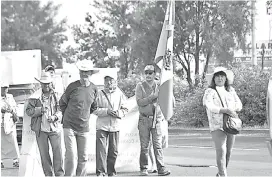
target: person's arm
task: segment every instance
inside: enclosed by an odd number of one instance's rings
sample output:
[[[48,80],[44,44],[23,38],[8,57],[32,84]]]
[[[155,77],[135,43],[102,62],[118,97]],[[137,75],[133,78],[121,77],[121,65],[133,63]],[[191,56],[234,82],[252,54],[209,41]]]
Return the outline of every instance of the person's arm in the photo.
[[[68,85],[66,90],[61,97],[59,101],[59,106],[62,113],[63,115],[67,107],[70,97],[70,95],[73,89],[74,85],[71,85],[74,83],[72,83]]]
[[[39,100],[35,99],[30,99],[29,98],[28,103],[26,107],[26,114],[31,117],[37,117],[42,115],[42,107],[40,106],[41,107],[36,107],[37,101]]]
[[[216,113],[220,113],[220,111],[222,107],[223,106],[218,106],[214,104],[214,100],[213,99],[216,92],[213,89],[209,88],[205,91],[203,99],[203,105],[206,106],[207,109],[212,112]]]
[[[56,97],[56,100],[57,98],[55,105],[56,103],[55,107],[56,105],[56,112],[53,114],[54,118],[53,120],[56,121],[61,122],[62,120],[62,113],[60,108],[59,101],[58,101],[60,98],[60,94],[58,93],[54,93]]]
[[[231,89],[233,90],[231,90],[234,97],[235,103],[235,110],[233,110],[237,112],[241,111],[242,107],[242,103],[236,92],[234,88]]]
[[[91,103],[90,112],[91,114],[96,110],[98,109],[97,98],[98,100],[98,91],[96,87],[95,92],[95,98],[92,104]]]
[[[155,93],[148,95],[150,96],[144,97],[143,95],[143,91],[141,83],[140,83],[138,84],[137,84],[135,92],[137,104],[138,106],[142,106],[142,107],[147,105],[153,102],[153,100],[157,98],[159,96]]]
[[[121,96],[120,100],[121,104],[120,102],[120,110],[119,108],[118,113],[119,117],[124,117],[128,112],[128,108],[126,106],[127,97],[121,92],[120,93],[120,98]]]
[[[97,96],[97,108],[94,112],[94,114],[98,116],[99,117],[103,117],[108,116],[108,112],[109,108],[108,108],[103,105],[103,101],[104,101],[106,100],[103,100],[103,96],[105,97],[101,91],[100,90]],[[107,103],[108,101],[106,99]]]

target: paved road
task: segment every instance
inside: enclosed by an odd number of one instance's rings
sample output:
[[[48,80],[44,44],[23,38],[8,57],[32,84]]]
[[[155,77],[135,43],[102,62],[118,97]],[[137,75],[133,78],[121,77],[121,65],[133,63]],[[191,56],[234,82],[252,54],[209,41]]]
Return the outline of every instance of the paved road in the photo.
[[[217,170],[215,160],[215,152],[209,131],[205,130],[170,130],[169,137],[169,148],[164,151],[166,165],[172,172],[172,176],[215,176]],[[268,132],[266,129],[261,131],[244,131],[239,135],[237,136],[228,171],[229,176],[272,176],[272,159],[269,155],[265,142],[268,138]],[[13,169],[11,168],[2,170],[1,175],[4,176],[18,176],[18,169]],[[129,173],[124,173],[118,175],[122,176],[137,176],[139,172],[133,172]],[[11,162],[7,162],[9,166],[11,166]],[[153,174],[150,176],[154,176],[157,174]]]

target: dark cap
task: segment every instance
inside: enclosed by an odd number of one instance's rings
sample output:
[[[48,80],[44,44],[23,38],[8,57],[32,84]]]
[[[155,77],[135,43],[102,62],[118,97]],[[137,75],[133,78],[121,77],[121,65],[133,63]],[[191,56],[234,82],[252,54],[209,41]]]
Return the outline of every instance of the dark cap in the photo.
[[[55,71],[55,67],[53,65],[49,65],[47,66],[46,66],[44,70],[46,71],[44,72],[51,71]]]

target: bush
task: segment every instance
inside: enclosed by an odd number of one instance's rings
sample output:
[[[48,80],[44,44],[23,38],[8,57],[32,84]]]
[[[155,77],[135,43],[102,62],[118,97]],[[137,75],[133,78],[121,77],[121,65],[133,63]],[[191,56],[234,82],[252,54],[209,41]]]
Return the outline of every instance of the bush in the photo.
[[[129,76],[129,77],[118,81],[118,86],[124,91],[125,95],[129,98],[135,95],[135,90],[137,83],[139,83],[141,80],[141,76],[139,75],[133,75]]]
[[[235,75],[234,87],[243,105],[243,108],[239,115],[245,125],[250,126],[257,126],[255,125],[263,126],[266,122],[266,101],[267,89],[270,76],[270,72],[262,71],[260,67],[248,68],[250,67],[242,66],[238,68],[238,67],[232,69]]]

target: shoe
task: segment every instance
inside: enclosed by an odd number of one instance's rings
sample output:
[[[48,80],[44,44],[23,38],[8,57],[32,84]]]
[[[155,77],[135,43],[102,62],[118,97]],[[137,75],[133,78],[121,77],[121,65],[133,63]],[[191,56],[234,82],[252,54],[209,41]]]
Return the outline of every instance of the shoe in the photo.
[[[110,174],[108,174],[108,177],[113,177],[118,176],[114,173]]]
[[[4,168],[4,165],[1,161],[1,168]]]
[[[19,168],[17,167],[19,167],[19,163],[20,162],[17,161],[13,162],[13,167]]]
[[[153,170],[153,171],[150,172],[152,173],[157,173],[158,171],[157,170]]]
[[[159,176],[165,176],[170,175],[171,172],[170,171],[165,169],[166,168],[161,168],[160,170],[159,168],[158,175]]]
[[[140,176],[148,176],[148,173],[147,169],[144,169],[140,171]]]

